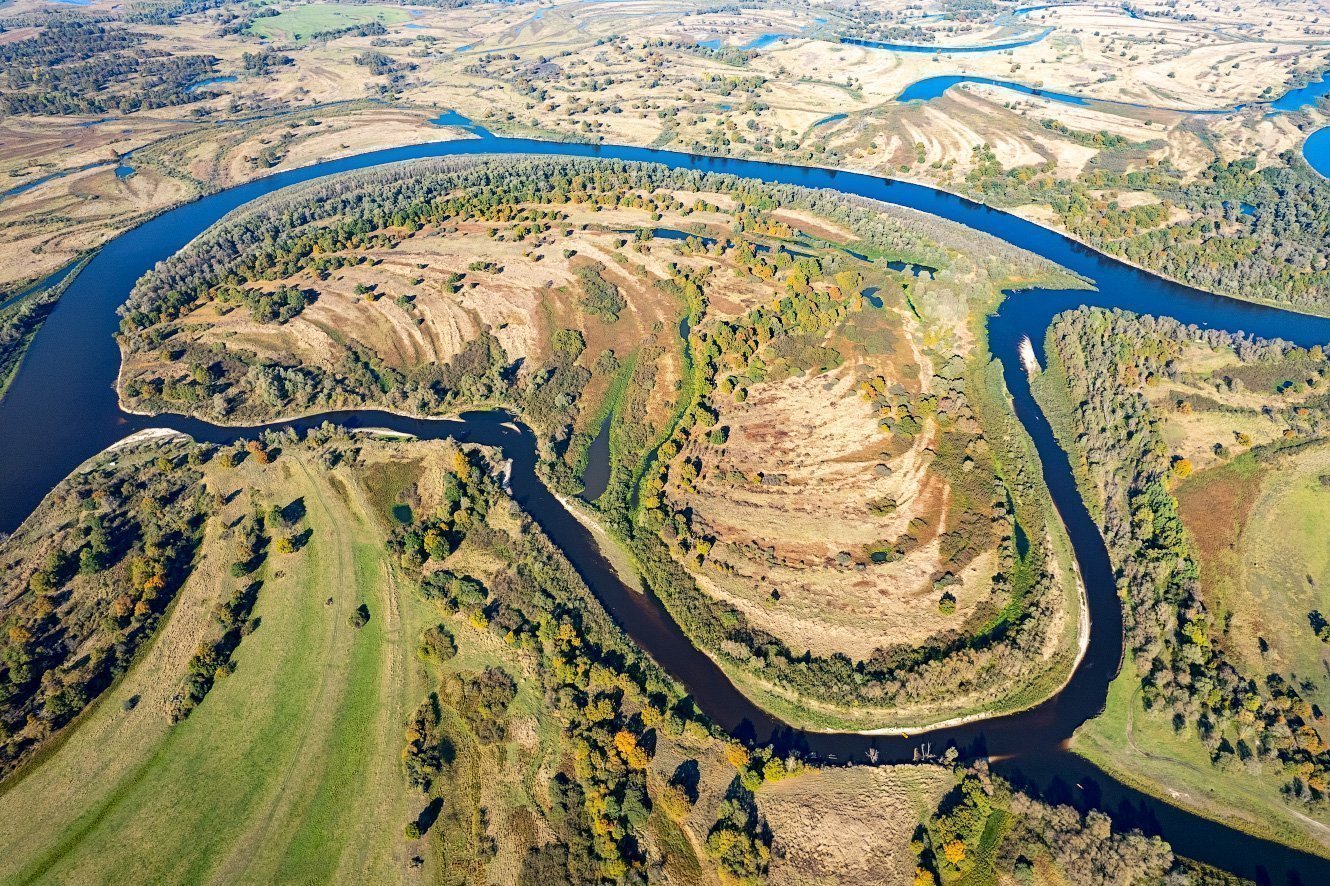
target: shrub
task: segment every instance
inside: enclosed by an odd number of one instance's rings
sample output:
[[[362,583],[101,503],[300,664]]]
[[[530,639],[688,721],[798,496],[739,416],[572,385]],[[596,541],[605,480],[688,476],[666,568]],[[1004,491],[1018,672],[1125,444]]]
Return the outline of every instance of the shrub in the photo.
[[[418,655],[423,659],[439,662],[445,662],[456,656],[457,648],[454,637],[446,626],[439,624],[424,631],[417,649]]]
[[[607,322],[617,321],[620,312],[626,307],[626,303],[616,285],[603,277],[604,266],[598,263],[581,266],[576,273],[583,291],[582,307],[589,312],[597,315]]]

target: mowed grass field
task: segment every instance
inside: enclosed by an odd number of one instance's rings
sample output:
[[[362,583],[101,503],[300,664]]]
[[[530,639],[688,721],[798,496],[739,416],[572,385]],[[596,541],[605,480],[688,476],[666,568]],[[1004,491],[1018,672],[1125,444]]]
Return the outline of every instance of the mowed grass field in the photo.
[[[1318,688],[1308,699],[1325,710],[1330,710],[1330,646],[1317,637],[1313,612],[1330,619],[1330,546],[1327,542],[1327,529],[1330,525],[1330,488],[1320,478],[1330,476],[1330,445],[1319,445],[1282,458],[1265,475],[1239,542],[1246,586],[1245,606],[1235,607],[1231,630],[1235,642],[1243,644],[1244,657],[1264,663],[1264,670],[1282,673],[1288,679],[1313,680]],[[1262,655],[1260,641],[1268,647]]]
[[[1177,490],[1181,515],[1196,547],[1206,602],[1217,622],[1227,625],[1224,641],[1250,674],[1278,673],[1291,682],[1312,681],[1317,686],[1304,697],[1324,710],[1330,710],[1330,646],[1316,635],[1321,619],[1330,618],[1330,548],[1325,544],[1330,508],[1330,445],[1316,444],[1261,459],[1249,454],[1197,475]]]
[[[267,39],[283,39],[301,42],[308,40],[313,34],[377,21],[387,26],[409,19],[409,14],[403,9],[378,5],[362,5],[350,6],[334,4],[310,4],[297,6],[274,16],[259,18],[249,26],[248,33]]]
[[[1138,678],[1132,668],[1125,668],[1111,684],[1104,713],[1079,728],[1072,741],[1072,749],[1122,782],[1161,799],[1265,839],[1276,840],[1319,855],[1330,856],[1330,827],[1282,801],[1280,788],[1284,780],[1278,773],[1253,774],[1241,766],[1222,771],[1211,764],[1208,753],[1193,731],[1174,732],[1170,712],[1145,713],[1137,696]]]
[[[145,655],[57,749],[0,795],[0,882],[384,882],[404,879],[413,849],[403,838],[403,824],[415,817],[424,801],[407,787],[400,761],[405,719],[427,690],[413,651],[422,616],[414,589],[398,589],[383,561],[383,531],[359,487],[296,452],[261,470],[247,465],[221,476],[220,489],[241,492],[209,525],[202,561],[181,592],[170,618]],[[266,504],[304,499],[311,538],[295,555],[272,554],[258,576],[264,582],[253,613],[262,620],[235,653],[236,671],[217,684],[186,721],[170,727],[162,706],[176,689],[196,646],[215,631],[209,609],[236,586],[228,573],[230,546],[220,536],[222,526],[251,506],[251,497]],[[363,601],[372,617],[357,631],[348,618]]]

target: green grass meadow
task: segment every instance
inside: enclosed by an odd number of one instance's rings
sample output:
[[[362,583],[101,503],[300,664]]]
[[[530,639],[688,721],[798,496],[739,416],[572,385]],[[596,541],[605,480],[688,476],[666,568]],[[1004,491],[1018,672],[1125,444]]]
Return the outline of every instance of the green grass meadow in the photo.
[[[235,672],[218,682],[189,718],[174,727],[145,701],[131,711],[123,703],[134,695],[151,696],[154,681],[176,679],[153,667],[164,649],[153,648],[56,751],[0,796],[0,882],[248,882],[383,881],[401,879],[410,856],[401,829],[417,813],[399,762],[406,711],[416,703],[414,643],[402,642],[402,631],[418,632],[414,591],[399,595],[380,557],[381,543],[367,513],[340,498],[306,466],[295,466],[296,481],[278,492],[304,494],[312,537],[303,552],[269,558],[255,610],[261,625],[237,648]],[[353,628],[348,617],[364,601],[372,615],[365,627]],[[191,642],[168,625],[154,646]],[[182,593],[207,596],[206,580],[195,574]],[[172,617],[184,619],[184,597]]]
[[[252,35],[271,40],[288,40],[305,43],[314,34],[376,21],[388,26],[409,19],[409,14],[401,8],[379,5],[308,4],[286,10],[277,15],[257,19],[249,27],[247,32]]]

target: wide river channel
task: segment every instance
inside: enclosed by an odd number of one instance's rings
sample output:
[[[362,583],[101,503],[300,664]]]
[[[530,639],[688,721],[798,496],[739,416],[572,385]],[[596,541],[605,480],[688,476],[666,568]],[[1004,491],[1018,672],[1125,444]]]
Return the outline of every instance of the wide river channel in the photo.
[[[1284,339],[1304,346],[1330,342],[1330,320],[1233,300],[1182,286],[1109,258],[1034,223],[928,187],[860,174],[647,149],[499,138],[477,130],[477,138],[404,147],[330,161],[234,187],[164,213],[109,242],[74,279],[40,332],[0,409],[0,531],[13,531],[48,492],[85,459],[133,432],[149,427],[171,427],[200,440],[222,443],[253,435],[254,428],[224,428],[180,416],[140,417],[121,412],[113,386],[119,366],[116,313],[139,277],[230,211],[274,190],[329,174],[432,157],[487,154],[599,157],[742,175],[765,181],[836,190],[932,213],[1001,238],[1093,280],[1097,290],[1012,292],[988,323],[991,351],[1003,362],[1016,413],[1036,445],[1048,487],[1066,527],[1087,589],[1092,628],[1088,650],[1066,689],[1031,710],[907,738],[804,732],[791,729],[741,695],[709,657],[697,650],[656,600],[619,580],[585,529],[537,479],[535,439],[496,414],[467,415],[461,420],[414,420],[374,411],[333,413],[275,426],[303,428],[329,421],[351,426],[388,428],[428,438],[448,437],[499,446],[513,460],[512,493],[560,548],[633,640],[692,692],[707,715],[738,736],[796,748],[827,762],[907,761],[922,747],[936,753],[953,744],[966,756],[987,756],[996,770],[1054,800],[1112,813],[1116,823],[1163,835],[1178,853],[1262,882],[1330,883],[1330,861],[1246,835],[1125,787],[1065,748],[1075,729],[1100,711],[1123,652],[1122,616],[1111,566],[1102,539],[1079,497],[1068,462],[1035,402],[1017,355],[1018,341],[1028,335],[1041,357],[1045,330],[1056,314],[1082,304],[1171,316],[1187,323]]]

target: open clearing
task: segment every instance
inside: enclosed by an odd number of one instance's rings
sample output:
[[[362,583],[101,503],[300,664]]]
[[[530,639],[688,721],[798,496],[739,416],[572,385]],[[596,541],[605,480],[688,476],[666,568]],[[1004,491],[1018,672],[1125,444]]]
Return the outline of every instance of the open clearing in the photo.
[[[913,879],[918,858],[909,847],[916,828],[955,784],[955,774],[940,766],[901,766],[876,768],[856,767],[807,773],[769,785],[758,794],[758,802],[772,829],[774,861],[769,881],[778,884],[903,883]]]
[[[390,580],[381,556],[380,530],[361,504],[338,493],[348,478],[289,455],[267,470],[243,466],[237,474],[210,477],[209,484],[224,491],[243,490],[209,527],[201,565],[189,579],[166,625],[144,656],[53,755],[0,796],[0,880],[102,882],[143,878],[160,882],[361,880],[382,882],[402,879],[408,859],[400,835],[410,796],[397,760],[408,707],[422,691],[410,653],[419,604]],[[231,591],[220,527],[245,511],[254,499],[284,503],[303,498],[313,538],[299,553],[269,558],[255,611],[260,627],[238,647],[235,673],[221,680],[187,720],[171,728],[163,710],[200,638],[210,628],[212,603]],[[369,624],[357,631],[347,619],[363,601],[372,612]]]
[[[394,7],[369,4],[353,6],[314,3],[298,5],[283,11],[278,15],[260,18],[249,26],[248,32],[263,38],[274,39],[286,39],[298,42],[307,41],[314,34],[376,22],[386,25],[394,24],[411,18],[405,10]]]
[[[1224,642],[1250,674],[1277,674],[1295,683],[1312,682],[1311,702],[1330,710],[1330,646],[1316,635],[1330,606],[1330,554],[1323,542],[1330,506],[1330,446],[1316,441],[1285,452],[1268,452],[1269,447],[1303,431],[1298,425],[1315,405],[1323,382],[1307,367],[1276,362],[1241,363],[1229,352],[1190,347],[1184,350],[1179,377],[1154,386],[1149,396],[1163,419],[1163,437],[1177,457],[1188,459],[1197,472],[1176,490],[1181,517],[1197,549],[1204,600],[1224,629]]]
[[[1280,459],[1266,474],[1241,537],[1240,557],[1248,600],[1247,606],[1235,612],[1232,628],[1233,637],[1247,640],[1246,657],[1259,661],[1261,644],[1266,645],[1266,668],[1282,672],[1289,679],[1310,678],[1322,687],[1315,700],[1324,709],[1330,709],[1330,669],[1330,645],[1316,637],[1317,617],[1330,613],[1330,548],[1326,544],[1326,527],[1330,525],[1330,488],[1324,478],[1330,477],[1330,447],[1321,446]]]

